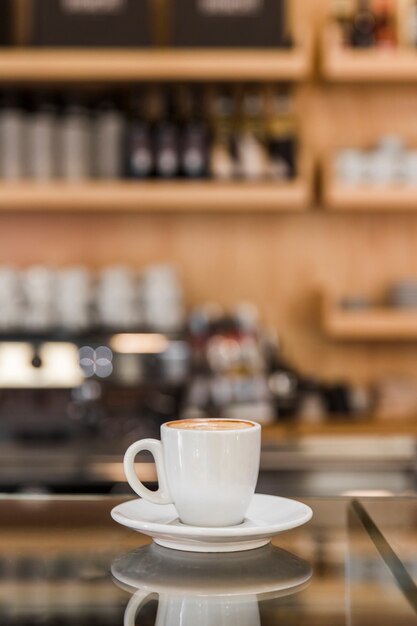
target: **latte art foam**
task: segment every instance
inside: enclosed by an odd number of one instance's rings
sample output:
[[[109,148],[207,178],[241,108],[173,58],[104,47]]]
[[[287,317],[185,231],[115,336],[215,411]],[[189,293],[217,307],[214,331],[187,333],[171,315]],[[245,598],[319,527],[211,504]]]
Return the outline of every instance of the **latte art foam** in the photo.
[[[222,419],[191,419],[189,420],[182,420],[170,422],[166,425],[171,428],[186,430],[211,431],[220,431],[239,430],[253,428],[254,424],[242,420]]]

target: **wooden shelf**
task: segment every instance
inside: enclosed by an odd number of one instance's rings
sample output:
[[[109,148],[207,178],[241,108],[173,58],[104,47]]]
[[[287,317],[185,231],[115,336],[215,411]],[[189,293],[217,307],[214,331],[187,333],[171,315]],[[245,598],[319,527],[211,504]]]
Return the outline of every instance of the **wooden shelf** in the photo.
[[[336,211],[379,212],[390,211],[413,212],[417,212],[417,187],[398,185],[387,186],[365,185],[355,186],[333,181],[327,184],[324,190],[324,204],[328,209]]]
[[[379,341],[417,340],[417,310],[399,310],[391,308],[379,308],[351,310],[342,309],[338,305],[325,301],[322,310],[322,325],[326,335],[334,339],[346,340]]]
[[[27,82],[106,81],[117,82],[165,80],[185,80],[192,81],[217,80],[240,81],[244,80],[263,81],[275,80],[296,81],[304,80],[309,76],[311,68],[311,45],[307,38],[304,46],[291,49],[154,49],[102,49],[27,49],[0,51],[0,82]]]
[[[227,212],[262,212],[301,211],[308,208],[310,199],[310,188],[306,181],[300,179],[285,183],[235,182],[225,183],[210,181],[156,181],[146,182],[116,181],[72,183],[58,182],[37,184],[32,182],[6,183],[0,184],[0,211],[50,211],[139,212],[208,212],[212,213]]]
[[[333,211],[370,212],[417,212],[417,186],[402,184],[398,183],[390,185],[362,184],[355,185],[342,182],[337,179],[334,169],[334,154],[324,160],[322,167],[322,190],[323,204],[326,209]]]
[[[373,48],[365,49],[343,48],[336,44],[333,27],[329,27],[324,33],[322,45],[321,64],[321,73],[326,80],[334,82],[397,82],[412,82],[417,81],[417,49],[407,48],[399,48],[388,50]]]

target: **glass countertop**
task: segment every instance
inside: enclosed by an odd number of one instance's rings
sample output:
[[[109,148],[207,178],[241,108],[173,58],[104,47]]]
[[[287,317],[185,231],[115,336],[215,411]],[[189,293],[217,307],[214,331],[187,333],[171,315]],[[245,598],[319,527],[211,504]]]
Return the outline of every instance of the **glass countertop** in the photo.
[[[109,511],[123,499],[111,497],[0,497],[0,622],[2,626],[98,625],[105,626],[312,626],[417,625],[417,498],[348,499],[304,499],[315,515],[307,525],[275,536],[270,545],[250,551],[225,554],[206,554],[175,551],[152,544],[148,537],[120,526],[111,519]]]

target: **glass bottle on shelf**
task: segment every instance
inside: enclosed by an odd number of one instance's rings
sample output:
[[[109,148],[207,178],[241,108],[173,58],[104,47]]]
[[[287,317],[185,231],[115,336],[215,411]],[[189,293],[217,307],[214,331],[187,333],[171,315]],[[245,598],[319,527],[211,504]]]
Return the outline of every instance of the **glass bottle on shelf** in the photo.
[[[385,48],[393,48],[396,44],[396,26],[394,12],[392,4],[389,0],[380,0],[374,4],[375,24],[375,37],[376,45]]]
[[[174,101],[172,95],[169,91],[165,91],[161,94],[162,102],[161,100],[162,108],[161,115],[155,125],[154,145],[155,147],[155,170],[158,177],[167,179],[178,177],[180,169],[180,149],[178,131],[178,121],[175,115]]]
[[[368,0],[358,0],[358,8],[353,19],[352,42],[353,46],[361,48],[371,47],[371,46],[375,45],[376,23],[375,15],[373,13],[370,7]]]
[[[277,418],[285,421],[293,419],[297,416],[303,396],[303,380],[295,369],[283,358],[280,345],[278,339],[274,333],[265,333],[262,342],[263,351],[266,367],[268,386],[271,392]]]
[[[260,179],[266,177],[268,165],[268,158],[265,146],[264,101],[264,96],[260,88],[246,87],[243,93],[241,103],[241,116],[236,144],[238,163],[238,172],[241,177],[245,179]]]
[[[337,30],[337,44],[343,46],[350,46],[352,39],[352,8],[350,0],[333,0],[331,13],[332,17],[332,21],[336,24]]]
[[[38,180],[52,180],[57,174],[56,167],[58,158],[57,141],[58,130],[57,115],[57,107],[55,101],[44,94],[34,94],[31,104],[30,111],[27,122],[26,169],[27,175],[31,178]]]
[[[90,112],[84,102],[78,97],[70,96],[65,103],[59,127],[59,173],[62,178],[75,181],[89,178],[92,173],[92,167],[91,151],[92,145]]]
[[[115,97],[111,96],[104,97],[99,103],[95,113],[93,150],[94,154],[94,172],[97,177],[101,179],[116,179],[121,178],[122,174],[123,158],[122,154],[124,134],[125,130],[124,116],[117,105]]]
[[[236,146],[235,137],[236,103],[234,94],[230,89],[224,88],[215,91],[211,100],[211,118],[213,141],[211,148],[210,161],[210,172],[214,179],[228,180],[232,179],[236,174]]]
[[[149,100],[143,92],[135,92],[132,97],[129,109],[129,117],[126,135],[126,173],[129,178],[140,179],[146,179],[151,177],[154,172],[154,154],[151,128],[153,111],[151,109]]]
[[[286,92],[277,92],[272,95],[269,119],[267,127],[267,143],[269,155],[269,177],[276,180],[286,180],[294,178],[297,174],[297,121],[292,109],[291,95]]]
[[[11,180],[15,180],[23,178],[25,174],[26,124],[26,117],[21,100],[15,93],[10,92],[1,94],[0,99],[0,178]]]
[[[208,158],[209,142],[207,125],[202,108],[202,96],[201,91],[196,88],[185,88],[181,90],[180,105],[181,129],[180,151],[181,169],[181,174],[186,178],[205,178],[208,174]]]

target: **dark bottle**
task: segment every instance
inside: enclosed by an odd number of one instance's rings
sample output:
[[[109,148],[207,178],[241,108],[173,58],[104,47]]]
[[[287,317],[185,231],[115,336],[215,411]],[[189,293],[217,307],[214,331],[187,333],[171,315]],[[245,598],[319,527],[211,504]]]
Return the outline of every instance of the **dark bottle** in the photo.
[[[181,113],[182,122],[181,127],[180,158],[181,174],[187,178],[204,178],[208,176],[209,144],[207,124],[204,118],[202,99],[202,92],[195,90],[187,90],[184,97]]]
[[[370,9],[368,0],[359,0],[359,5],[353,21],[352,42],[353,46],[363,48],[370,47],[375,44],[376,24],[376,20],[374,14]]]
[[[154,155],[152,139],[150,113],[148,109],[147,101],[143,93],[134,95],[130,108],[128,127],[126,138],[126,145],[127,176],[131,178],[140,179],[145,179],[151,177],[154,172]]]
[[[178,176],[180,172],[180,147],[178,127],[178,120],[176,119],[172,94],[166,91],[163,95],[162,115],[156,123],[154,133],[155,167],[156,176],[163,178],[174,178]]]

